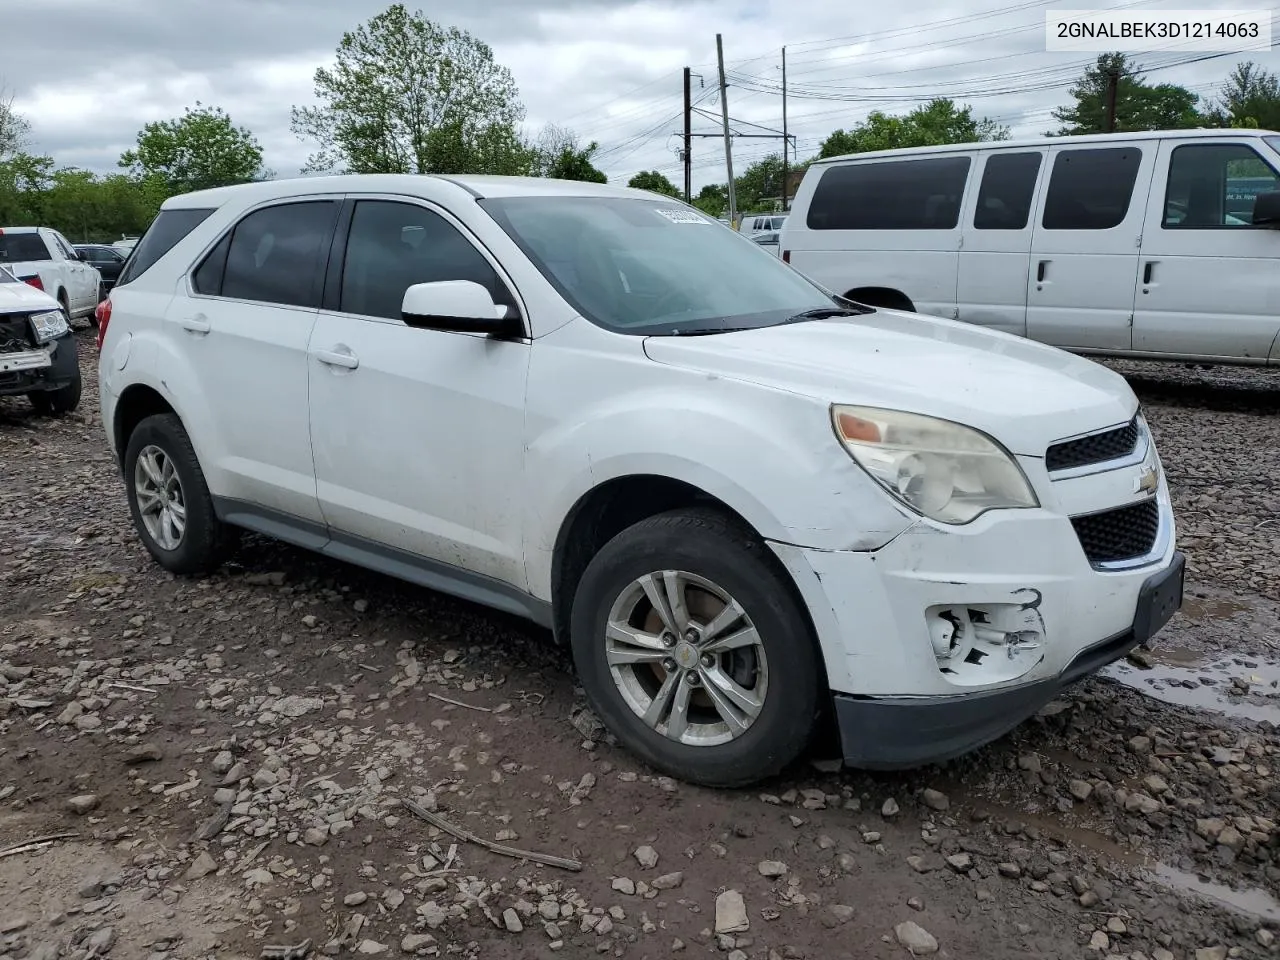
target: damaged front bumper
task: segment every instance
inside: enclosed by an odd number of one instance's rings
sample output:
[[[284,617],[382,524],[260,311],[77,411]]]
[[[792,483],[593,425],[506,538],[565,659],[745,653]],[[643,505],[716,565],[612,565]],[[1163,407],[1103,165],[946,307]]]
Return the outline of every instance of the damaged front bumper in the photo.
[[[22,395],[34,392],[60,389],[70,383],[78,373],[78,359],[75,335],[67,335],[43,346],[17,351],[0,352],[0,395]]]

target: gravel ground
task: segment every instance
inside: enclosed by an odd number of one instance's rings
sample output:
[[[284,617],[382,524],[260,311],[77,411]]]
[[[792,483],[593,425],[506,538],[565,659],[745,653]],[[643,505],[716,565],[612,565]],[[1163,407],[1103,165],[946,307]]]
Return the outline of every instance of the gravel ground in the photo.
[[[62,421],[33,417],[24,401],[0,400],[0,819],[0,959],[365,956],[566,957],[890,958],[932,954],[951,958],[1092,957],[1207,960],[1276,956],[1280,917],[1280,733],[1280,493],[1276,489],[1280,376],[1249,372],[1122,365],[1143,397],[1173,484],[1191,581],[1187,607],[1151,649],[1081,685],[1006,739],[956,763],[894,776],[833,770],[819,755],[758,790],[715,793],[653,776],[607,740],[582,709],[567,660],[537,628],[254,536],[215,578],[173,579],[151,563],[133,532],[97,417],[92,337],[82,334],[86,403]],[[505,855],[449,831],[577,863],[557,864]]]

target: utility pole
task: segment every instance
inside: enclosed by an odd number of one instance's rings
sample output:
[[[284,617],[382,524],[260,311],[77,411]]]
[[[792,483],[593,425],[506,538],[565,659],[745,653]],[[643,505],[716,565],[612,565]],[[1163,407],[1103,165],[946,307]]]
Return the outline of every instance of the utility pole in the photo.
[[[787,212],[788,206],[788,156],[789,144],[787,120],[787,91],[786,68],[786,53],[784,45],[781,52],[782,82],[782,122],[783,134],[781,207],[783,213]]]
[[[1119,73],[1118,69],[1114,67],[1108,71],[1106,94],[1106,133],[1115,133],[1116,125],[1116,108]]]
[[[732,157],[731,139],[729,125],[729,116],[727,104],[727,85],[725,75],[722,35],[717,33],[716,38],[721,95],[724,142],[728,181],[727,185],[730,223],[736,229],[737,212]]]
[[[684,119],[683,156],[684,194],[686,203],[691,203],[691,189],[692,185],[691,172],[691,119],[692,115],[691,94],[691,73],[690,68],[686,66],[683,72]]]

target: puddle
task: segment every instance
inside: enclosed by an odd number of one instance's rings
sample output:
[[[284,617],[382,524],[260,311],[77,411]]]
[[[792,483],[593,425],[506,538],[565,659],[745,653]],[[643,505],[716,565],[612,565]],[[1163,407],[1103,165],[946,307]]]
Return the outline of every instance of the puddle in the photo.
[[[1200,597],[1188,594],[1184,598],[1180,614],[1194,621],[1230,619],[1237,615],[1249,611],[1249,606],[1236,600],[1221,598]]]
[[[1235,890],[1223,885],[1204,881],[1194,874],[1178,870],[1158,862],[1148,868],[1151,879],[1179,892],[1198,895],[1215,902],[1223,907],[1274,922],[1280,922],[1280,902],[1262,889]]]
[[[1183,648],[1168,648],[1142,654],[1151,666],[1145,669],[1125,659],[1105,668],[1099,674],[1166,703],[1206,710],[1251,721],[1269,721],[1280,726],[1280,662],[1256,657],[1233,656],[1219,663],[1205,663],[1201,655]]]

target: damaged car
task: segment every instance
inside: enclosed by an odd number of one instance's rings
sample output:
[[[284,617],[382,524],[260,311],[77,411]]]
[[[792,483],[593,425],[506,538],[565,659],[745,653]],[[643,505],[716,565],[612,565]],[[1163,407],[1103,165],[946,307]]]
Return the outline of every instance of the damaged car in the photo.
[[[25,395],[39,413],[66,414],[76,409],[81,399],[82,383],[76,339],[61,305],[52,296],[18,279],[4,264],[0,264],[0,396]]]

